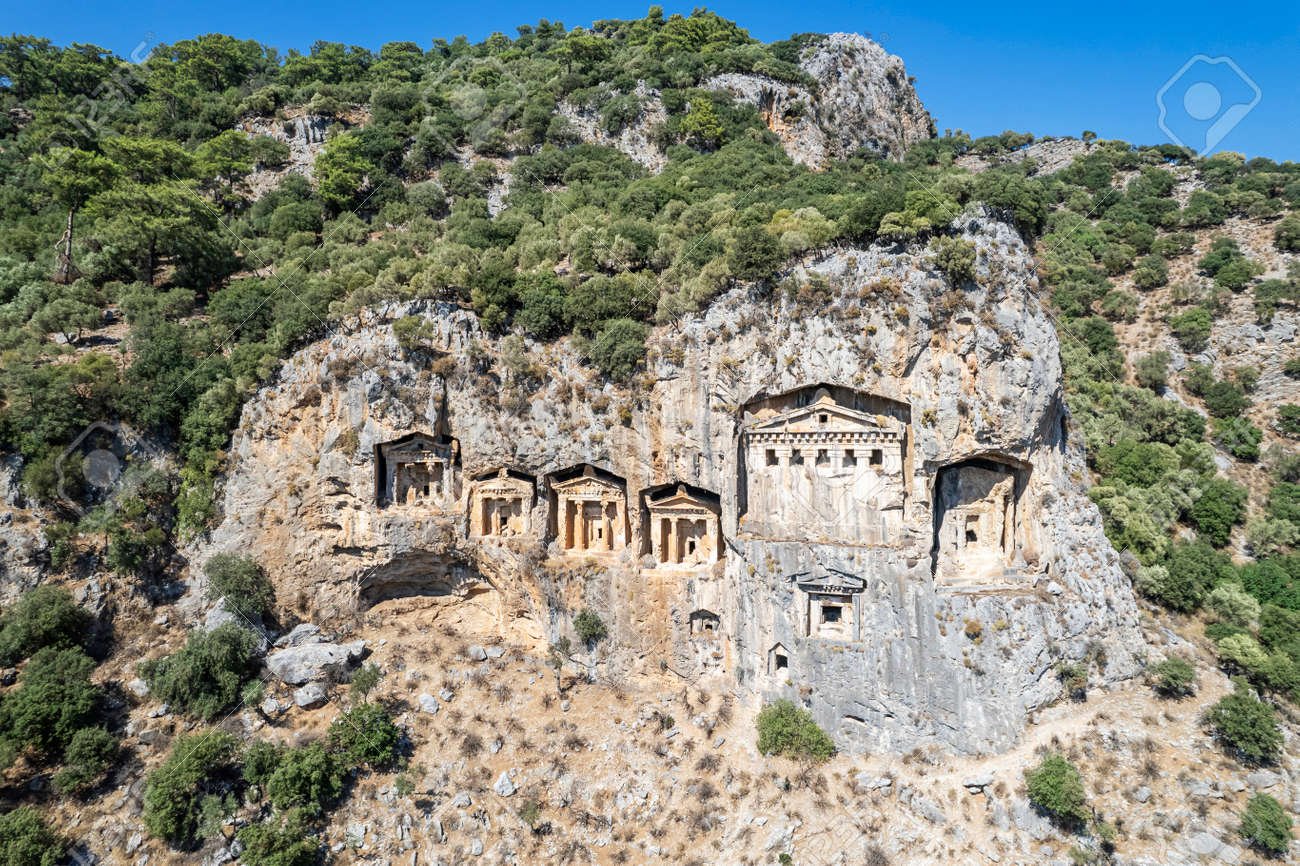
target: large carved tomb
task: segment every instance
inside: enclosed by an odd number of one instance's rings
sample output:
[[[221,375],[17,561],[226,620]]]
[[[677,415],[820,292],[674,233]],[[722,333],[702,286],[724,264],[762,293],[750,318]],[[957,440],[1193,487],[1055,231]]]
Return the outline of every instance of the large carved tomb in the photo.
[[[616,552],[628,545],[628,524],[626,508],[625,486],[622,480],[596,470],[590,466],[584,466],[581,474],[566,480],[552,481],[551,486],[554,493],[558,540],[565,553],[588,554]]]
[[[905,424],[894,417],[864,412],[841,405],[824,389],[809,405],[778,412],[768,410],[757,414],[741,433],[746,475],[744,530],[757,536],[776,539],[802,538],[860,544],[878,544],[894,542],[901,530],[905,495],[904,454]]]

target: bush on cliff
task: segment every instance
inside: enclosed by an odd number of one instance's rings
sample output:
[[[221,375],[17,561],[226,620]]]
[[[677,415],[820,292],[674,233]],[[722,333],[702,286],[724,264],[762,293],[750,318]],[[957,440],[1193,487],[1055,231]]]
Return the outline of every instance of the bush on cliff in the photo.
[[[224,598],[227,609],[247,620],[250,626],[258,623],[274,602],[274,590],[262,567],[250,557],[232,554],[217,554],[210,558],[203,568],[209,582],[208,597],[213,600]]]
[[[242,685],[256,673],[256,635],[232,623],[226,623],[209,632],[197,631],[191,633],[185,646],[174,654],[141,665],[140,670],[155,695],[177,708],[206,720],[213,719],[236,701]]]
[[[1243,681],[1237,681],[1233,692],[1219,701],[1206,712],[1205,720],[1212,728],[1217,739],[1229,750],[1248,763],[1266,763],[1275,760],[1280,753],[1282,745],[1282,736],[1272,707],[1256,698]]]
[[[84,646],[92,618],[89,613],[76,604],[65,588],[44,584],[29,591],[0,619],[0,664],[12,665],[45,647]]]
[[[148,776],[144,800],[143,819],[149,833],[178,847],[189,847],[215,831],[224,817],[233,811],[237,803],[233,792],[238,778],[234,762],[238,744],[234,737],[221,731],[210,730],[205,732],[177,738],[166,761]]]
[[[1090,816],[1086,806],[1086,796],[1081,775],[1078,769],[1063,756],[1054,754],[1044,758],[1037,767],[1025,773],[1030,802],[1061,826],[1075,828],[1085,823]]]
[[[760,712],[757,719],[758,749],[762,754],[774,754],[799,759],[822,761],[829,759],[836,751],[833,741],[816,723],[809,712],[794,705],[791,701],[782,699],[767,705]]]
[[[55,866],[62,861],[66,850],[66,842],[49,829],[39,813],[30,807],[22,806],[0,815],[0,862],[12,866]]]
[[[1241,836],[1254,848],[1272,855],[1283,855],[1287,853],[1292,839],[1291,828],[1293,822],[1279,802],[1270,795],[1259,793],[1251,797],[1243,814],[1240,829]]]

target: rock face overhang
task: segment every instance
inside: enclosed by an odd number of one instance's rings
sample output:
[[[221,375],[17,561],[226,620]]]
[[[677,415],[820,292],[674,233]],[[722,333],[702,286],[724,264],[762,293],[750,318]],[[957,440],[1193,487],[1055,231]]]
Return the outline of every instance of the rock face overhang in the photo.
[[[611,667],[672,665],[736,684],[756,699],[787,696],[803,704],[847,749],[906,750],[930,742],[968,753],[1000,750],[1015,742],[1030,711],[1059,697],[1056,662],[1091,660],[1094,678],[1107,682],[1136,672],[1142,647],[1132,592],[1083,489],[1082,451],[1069,437],[1056,333],[1037,301],[1030,256],[1010,227],[971,217],[959,228],[978,248],[979,283],[953,288],[927,266],[923,250],[875,247],[822,253],[790,271],[791,293],[738,289],[651,335],[647,370],[626,388],[603,383],[568,342],[528,346],[546,375],[539,386],[479,360],[501,357],[501,347],[465,309],[426,301],[370,311],[296,354],[246,406],[232,445],[222,523],[194,559],[237,548],[259,557],[275,581],[279,600],[323,620],[353,620],[358,610],[405,593],[442,605],[469,599],[510,639],[538,645],[571,631],[571,615],[589,605],[611,626]],[[377,447],[422,430],[456,442],[457,498],[387,503],[375,491]],[[559,538],[559,492],[587,471],[602,482],[608,510],[592,511],[622,543],[574,552]],[[486,535],[470,518],[478,480],[504,468],[525,481],[528,516],[512,513],[517,531]],[[650,509],[680,485],[702,504],[702,524],[669,536],[678,550],[709,550],[703,533],[718,533],[716,555],[663,557]],[[435,335],[431,350],[406,353],[392,334],[392,322],[409,314],[425,317]]]

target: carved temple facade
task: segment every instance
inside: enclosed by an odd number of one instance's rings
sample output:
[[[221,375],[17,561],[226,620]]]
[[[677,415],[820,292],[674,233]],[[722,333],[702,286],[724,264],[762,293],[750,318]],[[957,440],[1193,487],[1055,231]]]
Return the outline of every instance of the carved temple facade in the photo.
[[[469,521],[469,533],[471,537],[520,538],[531,534],[531,515],[534,497],[534,484],[531,479],[519,474],[512,474],[504,467],[496,473],[491,473],[476,480],[471,487]]]
[[[458,442],[448,437],[435,437],[421,433],[415,433],[376,446],[376,502],[381,505],[421,505],[442,509],[456,508],[460,495]]]
[[[616,552],[626,547],[629,541],[625,488],[622,481],[599,472],[590,466],[585,466],[581,475],[565,480],[552,482],[557,523],[557,537],[563,550],[567,553],[595,554]]]
[[[948,584],[964,584],[997,582],[1005,576],[1008,570],[1024,560],[1025,552],[1025,534],[1020,531],[1019,498],[1024,486],[1023,471],[1012,466],[985,460],[973,460],[940,469],[936,483],[935,577],[937,581]]]
[[[809,405],[780,412],[759,413],[741,432],[746,475],[744,531],[769,538],[804,538],[862,544],[886,544],[900,534],[905,499],[904,466],[905,424],[894,417],[867,413],[838,404],[830,394],[822,390]]]
[[[675,489],[656,495],[646,497],[651,547],[655,562],[668,567],[692,567],[709,565],[719,560],[721,547],[720,508],[716,497],[692,494],[680,483]]]

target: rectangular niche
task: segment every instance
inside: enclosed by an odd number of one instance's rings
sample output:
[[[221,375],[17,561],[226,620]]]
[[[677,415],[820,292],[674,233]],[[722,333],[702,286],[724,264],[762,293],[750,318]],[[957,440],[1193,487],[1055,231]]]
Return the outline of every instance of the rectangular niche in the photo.
[[[932,554],[936,583],[947,585],[991,585],[1007,583],[1012,572],[1022,563],[1027,534],[1021,500],[1027,486],[1029,468],[1020,462],[1013,463],[992,457],[979,457],[939,468],[935,484],[935,518]]]
[[[435,437],[421,433],[414,433],[376,446],[376,501],[377,505],[419,506],[443,509],[454,508],[460,497],[459,446],[455,439],[448,437]]]
[[[818,576],[795,575],[793,579],[798,586],[800,599],[801,631],[807,638],[847,641],[860,640],[858,601],[865,586],[865,580],[843,572],[830,570]]]

